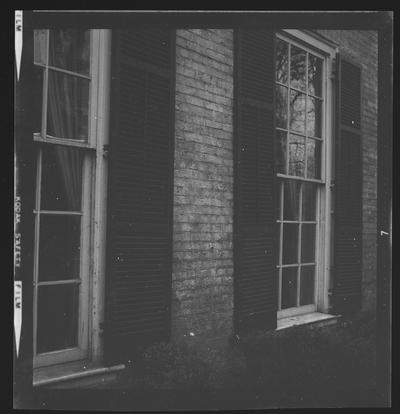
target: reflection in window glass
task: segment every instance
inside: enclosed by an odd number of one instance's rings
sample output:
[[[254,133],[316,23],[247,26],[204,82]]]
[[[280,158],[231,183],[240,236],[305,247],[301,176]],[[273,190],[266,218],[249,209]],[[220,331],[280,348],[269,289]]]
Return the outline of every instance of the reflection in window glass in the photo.
[[[284,183],[284,214],[283,219],[290,221],[297,221],[299,218],[299,209],[300,187],[301,183],[299,181],[291,180],[286,180]]]
[[[55,145],[43,147],[42,163],[41,210],[81,211],[82,183],[82,167],[83,155],[81,150],[75,148]]]
[[[288,73],[288,44],[278,39],[276,46],[276,81],[287,85]]]
[[[311,263],[315,261],[315,224],[304,224],[303,222],[301,230],[301,263]]]
[[[34,30],[34,61],[35,63],[39,63],[44,65],[46,64],[47,38],[47,30]]]
[[[43,69],[35,65],[33,69],[33,74],[34,78],[32,88],[33,88],[34,104],[32,109],[33,131],[35,133],[41,133],[42,129],[42,113],[43,91]]]
[[[313,139],[307,139],[307,178],[320,179],[321,177],[321,142]]]
[[[59,280],[76,279],[80,277],[80,224],[81,217],[77,216],[41,214],[40,223],[39,258],[39,281]]]
[[[307,106],[307,132],[309,136],[321,137],[322,109],[322,102],[319,100],[314,98],[308,97]]]
[[[78,314],[79,310],[78,301],[78,286],[75,284],[66,284],[68,285],[39,286],[38,291],[38,305],[37,310],[38,314],[37,337],[37,352],[40,353],[69,348],[77,346],[78,320]]]
[[[72,29],[58,29],[56,30],[50,30],[49,45],[49,65],[59,68],[87,75],[89,75],[90,55],[90,30]]]
[[[305,166],[305,138],[301,136],[290,134],[289,137],[289,175],[304,176]]]
[[[282,128],[287,128],[287,97],[288,91],[286,87],[280,86],[276,86],[276,126]]]
[[[300,276],[300,306],[306,305],[314,303],[314,289],[315,285],[314,281],[315,273],[315,266],[302,266]]]
[[[297,91],[291,90],[290,97],[290,130],[301,133],[305,134],[305,125],[306,95]]]
[[[306,52],[294,46],[291,47],[290,79],[291,87],[299,89],[305,91],[306,87]]]
[[[307,221],[312,221],[316,220],[316,204],[317,188],[316,184],[304,182],[302,186],[302,220]]]
[[[322,95],[322,60],[311,54],[309,54],[308,71],[308,90],[310,94],[321,97]]]
[[[89,84],[88,80],[65,74],[49,70],[48,99],[47,124],[47,134],[59,138],[64,138],[78,140],[87,140],[88,136]]]
[[[289,267],[287,268],[282,268],[282,287],[281,308],[284,309],[297,306],[297,267]]]
[[[299,224],[289,223],[291,224],[283,223],[283,247],[282,264],[294,264],[298,262],[298,230]]]
[[[287,133],[283,131],[277,129],[276,134],[277,138],[276,149],[276,165],[277,173],[281,173],[286,174],[286,159],[287,137]]]

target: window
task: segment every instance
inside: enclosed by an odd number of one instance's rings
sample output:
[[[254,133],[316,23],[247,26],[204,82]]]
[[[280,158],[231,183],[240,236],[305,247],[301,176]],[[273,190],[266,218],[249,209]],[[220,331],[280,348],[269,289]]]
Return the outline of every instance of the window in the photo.
[[[94,225],[94,218],[102,215],[102,205],[97,203],[99,191],[104,184],[101,178],[104,174],[104,163],[99,148],[105,141],[105,123],[106,106],[100,92],[106,85],[106,66],[104,62],[107,45],[107,32],[98,30],[57,29],[53,30],[35,30],[34,35],[34,58],[37,104],[35,109],[36,175],[34,278],[34,307],[33,311],[34,343],[34,363],[36,367],[88,358],[93,340],[89,328],[94,322],[91,315],[93,304],[100,292],[99,288],[93,289],[94,278],[99,276],[99,264],[92,262],[94,247],[99,245],[102,229]]]
[[[325,252],[329,245],[327,203],[329,174],[328,149],[330,148],[327,111],[328,107],[327,81],[328,59],[324,53],[294,38],[278,35],[276,41],[275,84],[276,169],[278,180],[278,205],[277,222],[279,226],[278,285],[278,317],[282,317],[321,310],[321,298],[327,295],[318,289],[323,285],[326,290],[326,276],[325,265],[328,261]]]

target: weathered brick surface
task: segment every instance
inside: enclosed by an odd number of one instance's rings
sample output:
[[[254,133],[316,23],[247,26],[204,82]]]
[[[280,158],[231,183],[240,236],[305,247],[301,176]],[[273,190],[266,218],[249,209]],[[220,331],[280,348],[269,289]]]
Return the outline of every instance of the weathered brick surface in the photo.
[[[363,309],[374,309],[376,302],[376,260],[377,256],[376,235],[377,213],[377,49],[377,31],[337,30],[318,30],[319,33],[338,44],[340,53],[357,63],[361,64],[362,70],[362,82],[361,93],[362,107],[361,111],[362,121],[363,185]]]
[[[172,335],[175,340],[186,338],[227,338],[232,333],[233,321],[233,246],[232,242],[233,220],[233,30],[178,30],[176,40],[176,95],[175,140],[174,201]]]
[[[172,333],[173,339],[227,338],[233,331],[233,138],[233,30],[177,30],[176,67],[175,160],[174,183],[173,279]],[[362,118],[363,152],[363,309],[375,307],[377,187],[376,173],[377,163],[377,33],[369,31],[342,31],[318,30],[322,35],[338,44],[340,52],[362,66]]]

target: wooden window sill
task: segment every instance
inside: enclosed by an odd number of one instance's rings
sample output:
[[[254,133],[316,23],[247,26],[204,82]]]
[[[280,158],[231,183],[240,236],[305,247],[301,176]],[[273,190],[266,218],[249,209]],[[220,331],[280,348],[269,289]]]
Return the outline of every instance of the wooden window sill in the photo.
[[[81,383],[85,385],[100,383],[104,382],[109,377],[115,376],[117,372],[125,369],[125,365],[122,364],[108,367],[97,364],[82,361],[74,363],[61,364],[48,367],[38,368],[34,370],[33,379],[33,387],[50,386],[72,387],[79,386]]]
[[[291,327],[300,325],[317,324],[322,326],[334,324],[336,323],[340,316],[336,315],[327,314],[318,312],[311,312],[313,313],[304,314],[296,316],[292,316],[280,319],[279,318],[277,322],[277,326],[276,330],[286,329]]]

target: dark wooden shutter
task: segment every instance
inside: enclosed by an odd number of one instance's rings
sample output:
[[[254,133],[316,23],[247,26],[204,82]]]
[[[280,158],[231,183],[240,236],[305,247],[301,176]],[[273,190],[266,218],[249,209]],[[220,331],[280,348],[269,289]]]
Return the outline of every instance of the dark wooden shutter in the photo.
[[[139,347],[156,340],[168,339],[170,324],[170,318],[172,225],[174,109],[174,50],[175,40],[173,32],[158,28],[147,30],[113,30],[112,55],[111,111],[109,165],[107,259],[105,325],[105,352],[107,361],[115,361],[132,356]]]
[[[274,65],[275,34],[272,30],[240,29],[235,34],[235,208],[234,216],[235,282],[235,329],[239,334],[250,329],[272,329],[276,327],[277,311],[277,284],[276,261],[277,254],[275,188],[274,147]]]
[[[346,314],[357,310],[361,304],[362,258],[362,157],[361,134],[361,71],[360,67],[349,62],[337,55],[337,72],[338,76],[337,89],[337,105],[336,109],[337,119],[335,155],[335,216],[334,239],[334,269],[333,302],[335,313]]]

